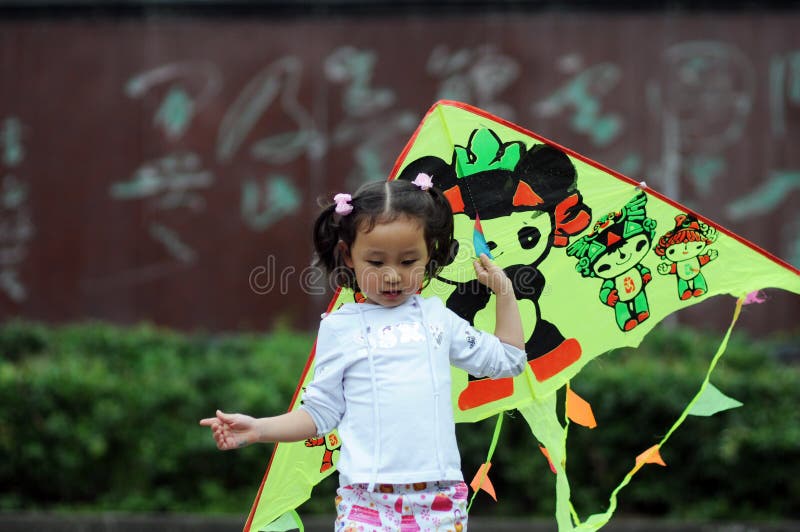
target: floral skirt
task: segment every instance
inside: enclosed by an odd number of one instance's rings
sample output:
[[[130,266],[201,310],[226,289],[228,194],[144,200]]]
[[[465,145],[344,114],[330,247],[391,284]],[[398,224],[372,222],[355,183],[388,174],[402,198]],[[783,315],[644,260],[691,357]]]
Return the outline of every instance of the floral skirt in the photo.
[[[433,482],[409,484],[378,484],[373,491],[367,491],[367,484],[357,484],[338,488],[336,497],[337,515],[334,531],[341,532],[415,532],[419,531],[462,532],[467,530],[467,487],[464,482],[454,481],[452,482]]]

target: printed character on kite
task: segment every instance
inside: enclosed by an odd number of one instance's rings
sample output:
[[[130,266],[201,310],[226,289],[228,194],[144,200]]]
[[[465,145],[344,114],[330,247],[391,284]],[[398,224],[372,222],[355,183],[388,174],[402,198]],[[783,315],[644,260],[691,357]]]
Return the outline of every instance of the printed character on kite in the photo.
[[[647,195],[641,191],[619,211],[607,214],[596,221],[591,232],[577,240],[567,248],[567,254],[578,259],[576,270],[585,278],[597,277],[603,280],[599,294],[600,301],[614,310],[616,322],[621,331],[630,331],[648,318],[650,313],[645,287],[653,279],[650,270],[641,263],[650,250],[655,233],[656,221],[647,217],[646,210]]]
[[[333,462],[334,451],[340,450],[341,442],[336,432],[332,432],[324,436],[319,436],[305,440],[305,446],[309,448],[324,447],[324,452],[322,458],[320,469],[320,473],[323,473],[334,467],[334,460]]]
[[[717,230],[709,225],[688,214],[680,214],[675,217],[675,228],[665,233],[660,239],[653,251],[664,260],[657,267],[657,271],[663,275],[675,275],[677,279],[677,285],[678,295],[681,300],[687,300],[693,297],[699,297],[708,292],[708,286],[701,269],[711,261],[717,258],[718,254],[717,249],[708,249],[707,253],[703,253],[709,245],[715,241],[717,236]]]
[[[309,438],[303,441],[305,446],[308,450],[323,448],[319,471],[321,473],[325,473],[334,469],[334,452],[341,448],[341,441],[336,430],[325,435]]]
[[[421,173],[431,175],[434,184],[444,192],[454,211],[455,237],[461,248],[459,255],[476,256],[484,252],[504,269],[512,281],[521,312],[527,321],[526,349],[530,366],[539,382],[548,379],[579,359],[582,349],[577,339],[564,337],[556,326],[541,316],[539,300],[547,282],[538,267],[548,256],[552,248],[567,246],[570,237],[587,227],[592,214],[577,188],[577,173],[568,156],[556,147],[535,143],[528,148],[521,141],[503,142],[492,129],[482,128],[471,131],[465,146],[456,145],[449,163],[436,156],[425,156],[409,163],[397,178],[412,180]],[[437,279],[455,287],[446,300],[447,307],[479,328],[487,328],[494,311],[494,299],[491,292],[473,278],[462,278],[457,270],[446,268]],[[514,390],[513,378],[494,380],[471,380],[459,397],[458,406],[464,410],[510,396]],[[471,241],[475,250],[466,250]]]

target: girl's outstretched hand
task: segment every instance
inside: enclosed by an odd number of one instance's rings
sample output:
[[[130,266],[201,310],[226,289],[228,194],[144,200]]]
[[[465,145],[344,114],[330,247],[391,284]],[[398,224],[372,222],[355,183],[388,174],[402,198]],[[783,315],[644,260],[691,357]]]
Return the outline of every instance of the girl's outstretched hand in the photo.
[[[490,258],[485,254],[481,254],[479,258],[473,262],[478,281],[486,286],[496,294],[503,295],[514,294],[512,283],[502,268],[494,264]]]
[[[257,436],[255,426],[255,419],[250,416],[242,414],[227,414],[217,409],[215,417],[200,420],[200,425],[210,427],[219,450],[228,450],[241,448],[257,441]]]

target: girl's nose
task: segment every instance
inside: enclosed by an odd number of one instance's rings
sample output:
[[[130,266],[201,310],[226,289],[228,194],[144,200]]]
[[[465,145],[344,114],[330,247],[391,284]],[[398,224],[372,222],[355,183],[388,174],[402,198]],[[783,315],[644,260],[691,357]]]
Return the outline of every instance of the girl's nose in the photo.
[[[383,273],[385,282],[394,282],[399,280],[400,276],[395,269],[391,267],[387,267]]]

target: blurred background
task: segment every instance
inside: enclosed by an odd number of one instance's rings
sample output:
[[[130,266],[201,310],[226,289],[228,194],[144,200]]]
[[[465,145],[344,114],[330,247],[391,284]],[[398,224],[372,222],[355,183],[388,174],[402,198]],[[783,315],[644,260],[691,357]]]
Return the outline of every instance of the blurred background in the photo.
[[[438,99],[455,99],[483,108],[651,187],[716,221],[794,267],[800,267],[800,6],[797,2],[447,1],[0,1],[0,456],[0,518],[60,512],[222,513],[242,525],[271,452],[266,446],[221,454],[195,422],[218,407],[264,415],[286,410],[313,342],[314,330],[333,292],[310,266],[312,224],[319,200],[386,176],[427,109]],[[746,308],[718,377],[745,407],[688,428],[661,453],[671,468],[642,475],[621,495],[620,513],[664,519],[784,522],[800,518],[799,297],[771,290],[767,303]],[[574,501],[583,515],[603,510],[635,451],[624,443],[630,430],[663,434],[695,390],[730,318],[733,302],[722,299],[694,306],[651,334],[639,351],[610,353],[583,370],[583,394],[612,428],[604,434],[576,435]],[[521,519],[552,516],[555,494],[549,472],[521,418],[505,430],[495,467],[501,502],[484,501],[477,515]],[[493,426],[460,427],[466,472],[481,462]],[[323,486],[301,513],[333,515],[331,485]]]

